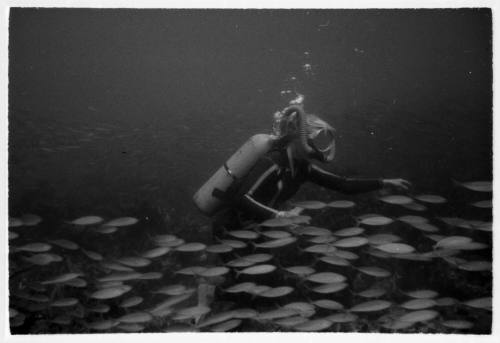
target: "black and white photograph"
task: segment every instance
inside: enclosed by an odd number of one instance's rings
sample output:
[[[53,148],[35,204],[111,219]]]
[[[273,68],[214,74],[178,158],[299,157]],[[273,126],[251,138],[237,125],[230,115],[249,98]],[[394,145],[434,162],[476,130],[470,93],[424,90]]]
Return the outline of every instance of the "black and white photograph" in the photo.
[[[470,0],[466,6],[404,7],[395,6],[334,8],[319,6],[297,8],[280,1],[280,7],[182,7],[112,6],[63,3],[38,7],[37,3],[5,6],[5,129],[5,226],[5,293],[6,335],[13,337],[70,334],[111,334],[104,337],[150,333],[163,340],[171,333],[296,333],[349,334],[420,334],[442,334],[446,337],[493,337],[494,230],[499,229],[493,215],[494,83],[494,7]]]

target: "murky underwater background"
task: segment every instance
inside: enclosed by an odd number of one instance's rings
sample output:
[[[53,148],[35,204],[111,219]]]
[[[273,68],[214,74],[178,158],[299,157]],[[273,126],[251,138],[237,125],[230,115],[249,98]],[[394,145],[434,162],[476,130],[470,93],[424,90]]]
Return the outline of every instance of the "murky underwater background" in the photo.
[[[157,332],[172,331],[319,331],[489,333],[491,329],[492,275],[491,271],[492,221],[490,182],[492,178],[492,83],[491,12],[487,9],[419,10],[124,10],[12,8],[9,35],[9,270],[11,329],[13,333]],[[349,196],[306,184],[294,199],[307,208],[295,223],[270,223],[274,227],[254,225],[213,238],[209,219],[198,212],[190,198],[209,176],[252,134],[270,131],[273,112],[286,106],[298,91],[306,96],[305,110],[320,115],[338,130],[336,161],[324,167],[343,176],[406,178],[414,184],[407,198],[384,198],[393,193],[385,191]],[[212,301],[202,302],[205,289],[216,289]]]

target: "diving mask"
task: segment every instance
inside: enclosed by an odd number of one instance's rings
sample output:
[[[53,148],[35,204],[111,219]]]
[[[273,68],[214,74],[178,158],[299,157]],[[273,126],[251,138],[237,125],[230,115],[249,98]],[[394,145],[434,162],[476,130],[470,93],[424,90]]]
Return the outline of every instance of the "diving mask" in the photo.
[[[323,162],[328,162],[332,161],[335,155],[335,137],[334,135],[335,129],[327,123],[315,115],[311,114],[307,115],[308,131],[308,137],[307,141],[309,146],[313,149],[313,157]]]

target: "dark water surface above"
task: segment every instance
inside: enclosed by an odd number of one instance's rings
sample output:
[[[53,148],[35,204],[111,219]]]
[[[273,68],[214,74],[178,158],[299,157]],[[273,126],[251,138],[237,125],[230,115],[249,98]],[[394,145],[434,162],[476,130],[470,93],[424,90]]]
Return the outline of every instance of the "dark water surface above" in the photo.
[[[190,198],[200,184],[248,137],[256,132],[270,132],[272,113],[285,106],[294,94],[279,95],[282,90],[295,90],[306,95],[306,110],[319,114],[334,126],[338,133],[338,155],[330,169],[341,174],[408,178],[420,188],[438,190],[448,186],[451,178],[462,180],[491,178],[492,97],[491,16],[487,9],[436,10],[134,10],[66,9],[12,9],[10,21],[9,161],[11,210],[34,211],[43,201],[83,210],[104,199],[132,198],[145,187],[142,199],[158,200],[183,212],[192,210]]]

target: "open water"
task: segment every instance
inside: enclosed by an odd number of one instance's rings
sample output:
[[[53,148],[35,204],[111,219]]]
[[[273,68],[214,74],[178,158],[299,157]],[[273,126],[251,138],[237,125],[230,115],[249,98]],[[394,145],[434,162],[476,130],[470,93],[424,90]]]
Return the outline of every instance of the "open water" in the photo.
[[[470,205],[491,198],[491,192],[472,191],[459,182],[492,181],[492,21],[490,9],[390,10],[171,10],[15,8],[10,11],[9,41],[9,176],[10,256],[11,328],[13,333],[57,333],[190,330],[287,331],[296,326],[276,321],[291,317],[313,331],[438,332],[488,333],[491,329],[491,279],[492,207]],[[436,250],[435,243],[449,236],[467,237],[483,245],[457,249],[426,261],[377,255],[375,244],[356,243],[347,249],[359,257],[346,267],[316,261],[323,256],[301,251],[311,245],[308,234],[300,234],[301,224],[277,228],[297,239],[276,249],[252,248],[251,240],[225,236],[249,245],[240,252],[213,253],[207,247],[220,243],[212,236],[210,220],[196,210],[191,196],[247,138],[257,133],[271,133],[272,113],[285,107],[298,93],[305,94],[305,110],[318,115],[335,127],[337,134],[337,159],[323,167],[342,176],[404,178],[414,185],[407,195],[426,209],[420,211],[380,201],[388,192],[347,196],[306,184],[294,199],[327,202],[350,200],[356,205],[343,211],[330,206],[305,210],[313,225],[333,231],[360,225],[364,231],[354,236],[369,239],[373,234],[391,233],[423,255]],[[164,255],[148,259],[147,266],[127,266],[142,273],[162,273],[123,281],[126,292],[98,302],[92,295],[104,285],[98,280],[117,271],[102,264],[140,255],[157,246],[170,248]],[[221,253],[227,261],[250,253],[269,253],[273,258],[264,263],[277,267],[272,278],[235,274],[242,269],[215,270],[216,277],[186,277],[174,272],[193,265],[207,267],[222,266]],[[290,278],[285,269],[293,264],[312,266],[319,272],[336,272],[346,277],[347,288],[318,296],[309,280]],[[439,293],[438,299],[453,297],[453,303],[418,303],[419,313],[400,322],[411,310],[401,307],[410,291],[428,289]],[[287,295],[263,297],[252,291],[234,297],[224,290],[245,281],[270,287],[292,287]],[[149,291],[173,284],[190,288],[193,296],[160,310],[154,308],[168,297]],[[356,294],[374,286],[385,290],[374,309],[358,311],[353,307],[366,301]],[[196,306],[198,287],[203,282],[215,287],[214,301],[205,307]],[[360,216],[372,213],[387,216],[395,221],[375,228],[359,223]],[[434,232],[418,230],[399,218],[406,215],[420,216],[438,229]],[[39,265],[28,260],[35,254],[47,253],[46,247],[25,245],[44,242],[59,260]],[[302,303],[301,311],[268,319],[263,314],[295,302]],[[45,282],[66,273],[82,273],[80,286]],[[106,233],[100,225],[124,216],[138,220]],[[358,271],[364,265],[388,269],[391,276],[378,279]],[[445,204],[429,204],[415,199],[424,193],[445,197]],[[342,310],[325,309],[313,302],[323,299],[342,302]],[[67,223],[85,216],[101,217],[94,224],[78,225]],[[121,301],[135,295],[143,300],[134,307],[120,307]],[[49,241],[63,238],[79,245],[77,249],[68,249]],[[178,250],[183,243],[160,235],[173,235],[181,240],[205,244]],[[223,312],[228,320],[199,326],[206,319]],[[259,235],[254,244],[265,242],[263,226],[250,228]],[[312,316],[304,315],[303,302],[315,309]],[[105,303],[110,309],[98,312],[88,309]],[[339,313],[345,316],[343,324],[329,317]],[[87,251],[97,252],[103,259],[88,257]],[[75,316],[64,316],[68,307],[74,308]],[[255,313],[230,312],[251,307]],[[484,299],[479,305],[465,304],[473,299]],[[472,260],[483,263],[467,268]]]

